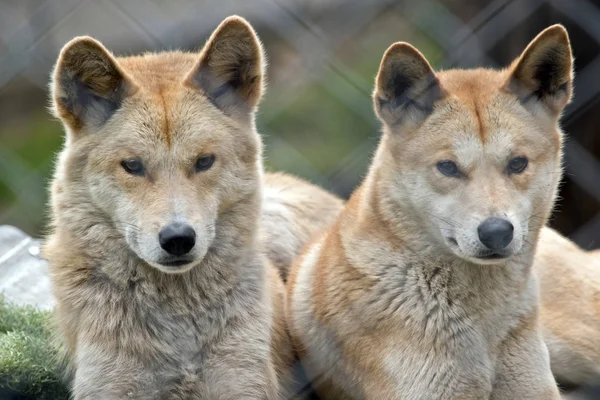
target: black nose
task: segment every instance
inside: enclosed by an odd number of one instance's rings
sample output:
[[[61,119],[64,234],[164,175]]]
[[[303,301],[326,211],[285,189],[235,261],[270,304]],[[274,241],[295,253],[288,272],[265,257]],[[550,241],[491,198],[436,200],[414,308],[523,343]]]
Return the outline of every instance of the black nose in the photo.
[[[171,255],[180,256],[188,254],[195,244],[196,234],[193,228],[188,225],[180,223],[172,223],[163,228],[159,233],[159,242],[162,248]]]
[[[491,217],[487,219],[480,224],[478,228],[478,233],[480,241],[488,248],[494,250],[500,250],[506,248],[511,243],[513,236],[514,226],[508,221],[504,219]]]

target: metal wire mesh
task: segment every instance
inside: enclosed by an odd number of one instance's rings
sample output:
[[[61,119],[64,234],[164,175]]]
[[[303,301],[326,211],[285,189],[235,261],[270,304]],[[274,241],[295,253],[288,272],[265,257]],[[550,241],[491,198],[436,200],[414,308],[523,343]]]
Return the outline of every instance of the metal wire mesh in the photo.
[[[257,29],[269,56],[269,89],[258,116],[258,126],[266,144],[266,160],[268,169],[289,171],[319,184],[345,197],[361,182],[379,135],[379,125],[372,110],[370,94],[377,67],[384,50],[394,41],[402,40],[410,42],[420,49],[437,68],[507,65],[541,29],[553,23],[563,23],[569,30],[576,58],[576,77],[575,99],[564,115],[563,124],[569,138],[565,148],[566,175],[553,225],[585,248],[600,247],[600,136],[595,131],[600,122],[600,0],[497,0],[486,2],[462,0],[412,1],[372,0],[309,0],[193,1],[163,2],[155,0],[59,0],[36,1],[0,0],[0,223],[13,224],[35,235],[41,234],[44,224],[47,179],[52,169],[52,161],[62,141],[61,126],[46,113],[48,76],[61,46],[73,36],[87,34],[98,39],[118,55],[176,48],[197,49],[223,18],[234,13],[246,17]]]

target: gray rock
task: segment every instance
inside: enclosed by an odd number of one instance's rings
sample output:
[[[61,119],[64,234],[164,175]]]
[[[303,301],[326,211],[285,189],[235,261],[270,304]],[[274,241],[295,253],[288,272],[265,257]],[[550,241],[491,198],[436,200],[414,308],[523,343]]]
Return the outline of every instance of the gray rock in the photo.
[[[32,238],[20,230],[12,226],[2,225],[0,229],[0,293],[10,302],[21,305],[30,305],[47,311],[54,307],[55,301],[52,294],[46,261],[40,258],[40,249],[41,241]]]

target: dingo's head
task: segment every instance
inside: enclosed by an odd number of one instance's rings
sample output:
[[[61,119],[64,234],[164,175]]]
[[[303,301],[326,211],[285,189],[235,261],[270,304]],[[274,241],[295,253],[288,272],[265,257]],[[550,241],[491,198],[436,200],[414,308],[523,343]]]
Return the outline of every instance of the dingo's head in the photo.
[[[407,43],[396,43],[387,50],[381,63],[374,93],[374,101],[377,114],[384,124],[384,136],[375,167],[384,184],[380,186],[391,203],[408,207],[424,231],[457,256],[479,264],[497,263],[521,251],[524,245],[530,245],[550,214],[561,174],[561,150],[562,136],[558,123],[561,112],[570,99],[572,90],[572,57],[567,31],[557,24],[541,32],[507,69],[499,71],[486,69],[452,70],[435,73],[421,53]]]
[[[254,114],[263,90],[263,55],[261,45],[250,25],[240,17],[229,17],[215,30],[200,54],[173,52],[116,58],[97,41],[88,37],[75,38],[62,49],[55,69],[52,86],[54,111],[62,120],[67,131],[66,145],[58,169],[54,195],[59,198],[69,191],[70,200],[54,200],[57,217],[70,218],[65,203],[90,202],[90,216],[98,214],[123,236],[130,249],[150,265],[165,272],[183,272],[198,264],[206,254],[219,230],[219,217],[243,201],[258,203],[261,168],[261,144],[254,125]],[[78,217],[72,224],[95,224]],[[238,220],[239,224],[250,227],[255,221]],[[256,220],[251,206],[246,213]]]

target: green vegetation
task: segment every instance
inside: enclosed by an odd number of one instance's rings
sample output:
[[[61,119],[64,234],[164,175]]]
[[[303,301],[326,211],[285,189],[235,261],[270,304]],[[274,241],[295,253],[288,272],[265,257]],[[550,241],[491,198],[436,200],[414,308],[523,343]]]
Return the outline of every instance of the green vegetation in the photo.
[[[45,205],[47,201],[46,187],[53,168],[53,162],[56,153],[60,148],[63,138],[62,128],[57,120],[52,120],[49,114],[43,109],[33,113],[16,124],[9,126],[0,126],[0,223],[14,225],[27,232],[34,235],[38,235],[44,225]]]
[[[56,353],[56,348],[53,344],[48,312],[39,311],[31,307],[22,307],[9,304],[0,296],[0,398],[17,399],[57,400],[68,399],[68,391],[59,378]]]

